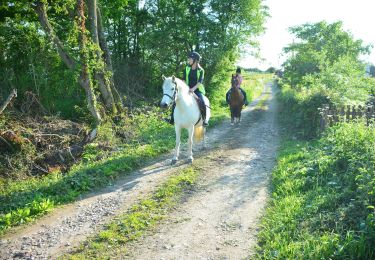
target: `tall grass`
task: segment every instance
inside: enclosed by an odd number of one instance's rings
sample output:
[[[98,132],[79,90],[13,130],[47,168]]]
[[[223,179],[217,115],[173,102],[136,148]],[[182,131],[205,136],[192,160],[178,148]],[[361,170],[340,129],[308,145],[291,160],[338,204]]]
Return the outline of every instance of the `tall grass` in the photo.
[[[332,128],[321,138],[315,142],[285,141],[282,146],[278,160],[278,165],[272,175],[272,199],[262,223],[262,229],[259,235],[259,245],[257,258],[264,259],[375,259],[375,129],[358,122],[340,124]]]

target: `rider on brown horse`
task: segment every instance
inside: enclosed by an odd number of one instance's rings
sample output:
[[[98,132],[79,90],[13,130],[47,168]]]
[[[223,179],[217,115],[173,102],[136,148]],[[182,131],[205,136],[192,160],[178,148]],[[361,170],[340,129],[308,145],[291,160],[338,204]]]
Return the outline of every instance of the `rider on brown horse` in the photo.
[[[243,80],[241,73],[241,68],[237,68],[236,73],[237,82],[237,86],[235,87],[238,87],[242,93],[244,97],[244,105],[247,106],[248,104],[247,95],[246,97],[246,92],[240,87]],[[226,94],[226,101],[228,105],[229,103],[229,97],[232,90],[232,87]]]

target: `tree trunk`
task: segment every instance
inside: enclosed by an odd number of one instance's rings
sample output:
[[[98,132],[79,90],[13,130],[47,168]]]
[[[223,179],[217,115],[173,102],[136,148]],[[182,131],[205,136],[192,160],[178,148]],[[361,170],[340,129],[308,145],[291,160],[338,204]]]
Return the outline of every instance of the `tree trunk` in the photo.
[[[111,110],[112,112],[117,113],[117,110],[114,97],[113,96],[111,85],[112,71],[109,71],[111,73],[108,73],[108,68],[103,61],[103,58],[101,54],[101,50],[100,46],[98,28],[98,9],[96,0],[89,0],[88,4],[89,29],[93,43],[97,46],[96,53],[96,58],[98,66],[94,69],[94,76],[98,84],[100,92],[103,98],[105,104],[107,108]],[[109,79],[106,77],[110,77]]]
[[[110,74],[110,78],[109,78],[111,90],[116,103],[119,109],[122,110],[123,108],[123,104],[124,102],[122,98],[114,84],[113,74],[114,75],[113,69],[112,62],[106,39],[104,33],[102,22],[102,18],[100,9],[97,5],[97,23],[98,33],[99,43],[100,47],[103,52],[103,57],[106,65],[106,69],[109,70]]]
[[[81,27],[79,28],[84,30],[81,33],[81,47],[82,59],[82,70],[78,81],[80,85],[84,88],[86,96],[88,108],[96,123],[99,124],[102,118],[96,108],[95,102],[95,96],[92,89],[91,82],[88,72],[87,63],[87,53],[85,49],[85,44],[86,38],[84,34],[85,28],[84,5],[83,1],[78,0],[79,16],[79,20]],[[59,54],[63,61],[69,69],[76,69],[76,63],[64,49],[63,44],[55,33],[52,27],[49,22],[44,2],[37,1],[31,5],[38,15],[39,20],[42,27],[46,33],[52,41],[56,46]]]
[[[88,14],[89,26],[89,30],[91,34],[92,41],[96,44],[100,43],[99,42],[98,31],[97,10],[97,1],[95,0],[89,0],[87,1],[88,9]]]
[[[110,53],[108,48],[106,39],[104,33],[102,22],[102,18],[100,9],[97,5],[97,19],[98,37],[101,50],[102,49],[105,62],[108,69],[112,72],[113,72],[113,67],[111,58]]]
[[[42,27],[46,33],[50,38],[55,45],[56,45],[59,55],[62,59],[63,61],[69,69],[74,69],[75,67],[75,62],[73,58],[69,56],[69,54],[64,50],[63,45],[60,40],[54,32],[52,27],[50,23],[49,22],[46,10],[44,3],[40,1],[36,1],[36,3],[32,4],[32,6],[35,11],[38,15],[39,20]]]
[[[84,89],[86,93],[86,96],[89,110],[93,116],[97,124],[99,124],[101,120],[100,114],[98,112],[96,108],[96,101],[95,96],[92,89],[92,84],[90,78],[88,67],[88,50],[86,49],[87,39],[85,34],[86,32],[84,8],[85,10],[84,0],[77,0],[78,8],[78,24],[80,36],[79,35],[80,41],[80,53],[82,64],[82,68],[79,80],[81,85]]]

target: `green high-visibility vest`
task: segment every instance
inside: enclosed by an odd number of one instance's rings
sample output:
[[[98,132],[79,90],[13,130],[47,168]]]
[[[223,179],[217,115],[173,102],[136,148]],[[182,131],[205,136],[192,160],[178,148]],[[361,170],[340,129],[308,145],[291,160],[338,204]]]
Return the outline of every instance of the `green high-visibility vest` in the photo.
[[[189,75],[191,68],[190,66],[186,66],[186,78],[185,80],[187,85],[189,85]],[[205,88],[203,84],[201,84],[198,89],[204,96],[205,94]],[[203,72],[202,77],[204,77],[204,70],[201,70],[197,68],[197,80],[199,80],[201,71]]]

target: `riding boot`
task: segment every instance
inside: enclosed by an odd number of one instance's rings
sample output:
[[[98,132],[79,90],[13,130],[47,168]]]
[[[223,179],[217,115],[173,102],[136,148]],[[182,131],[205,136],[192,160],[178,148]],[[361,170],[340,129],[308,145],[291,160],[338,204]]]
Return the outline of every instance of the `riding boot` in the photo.
[[[207,108],[203,101],[201,100],[203,108],[204,109],[200,112],[202,112],[202,116],[203,126],[205,127],[209,125],[207,121],[206,120],[207,112]]]
[[[206,122],[206,106],[204,101],[204,97],[202,93],[198,90],[194,91],[194,92],[198,97],[199,109],[201,113],[201,115],[203,122],[203,126],[208,126],[208,122]]]
[[[239,88],[241,91],[244,97],[244,102],[245,106],[248,106],[249,103],[248,102],[246,92],[241,88]]]
[[[174,112],[176,104],[174,103],[173,103],[171,111],[171,115],[170,118],[164,118],[163,120],[168,123],[172,125],[174,125]]]
[[[227,91],[226,96],[226,102],[229,106],[229,97],[232,90],[232,88],[231,88]]]
[[[203,114],[202,113],[203,126],[206,127],[210,124],[206,121],[207,108],[205,108]]]

